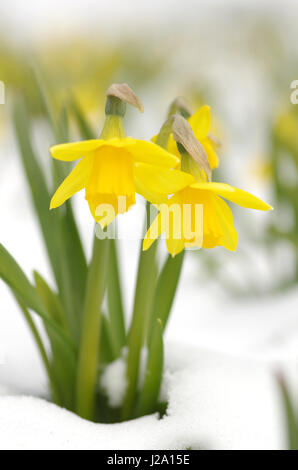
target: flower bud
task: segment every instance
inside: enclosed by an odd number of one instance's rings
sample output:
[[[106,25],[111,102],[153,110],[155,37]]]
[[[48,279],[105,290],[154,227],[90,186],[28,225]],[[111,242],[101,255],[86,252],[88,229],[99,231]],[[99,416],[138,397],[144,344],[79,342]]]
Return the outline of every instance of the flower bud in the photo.
[[[193,110],[187,102],[184,97],[179,96],[171,103],[168,114],[168,117],[175,114],[179,114],[185,118],[186,119],[187,119],[193,114]]]
[[[173,115],[172,131],[174,140],[179,144],[183,146],[178,147],[183,153],[183,149],[185,149],[185,152],[189,154],[198,165],[202,168],[206,175],[209,181],[211,180],[211,169],[209,163],[208,158],[205,151],[203,147],[200,143],[196,138],[192,130],[190,124],[181,116],[177,114]]]

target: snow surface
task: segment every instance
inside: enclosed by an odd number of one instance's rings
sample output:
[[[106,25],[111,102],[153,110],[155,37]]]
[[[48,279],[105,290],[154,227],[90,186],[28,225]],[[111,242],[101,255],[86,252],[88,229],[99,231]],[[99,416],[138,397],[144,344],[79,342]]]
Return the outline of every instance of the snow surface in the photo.
[[[126,362],[124,357],[120,357],[108,366],[103,373],[101,377],[100,383],[101,387],[107,395],[109,404],[111,407],[115,407],[120,406],[124,397],[125,392],[126,388]]]
[[[154,415],[148,416],[129,422],[117,424],[96,424],[88,422],[65,410],[42,399],[32,397],[4,395],[0,397],[0,449],[7,449],[187,449],[277,449],[285,447],[283,428],[283,418],[280,407],[280,399],[274,378],[269,368],[252,359],[245,360],[176,343],[167,344],[165,383],[169,402],[168,415],[160,420]]]

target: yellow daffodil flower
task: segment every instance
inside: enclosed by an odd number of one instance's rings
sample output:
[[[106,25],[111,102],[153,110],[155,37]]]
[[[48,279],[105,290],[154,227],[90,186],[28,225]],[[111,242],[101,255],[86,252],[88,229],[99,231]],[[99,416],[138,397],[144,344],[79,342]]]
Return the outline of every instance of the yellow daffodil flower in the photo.
[[[209,105],[204,105],[197,111],[191,116],[187,119],[193,131],[196,138],[200,142],[204,149],[208,158],[211,170],[218,167],[219,161],[218,157],[215,151],[215,145],[212,139],[210,134],[211,122],[211,113]],[[178,155],[179,154],[176,143],[171,135],[169,140],[168,149],[171,153]]]
[[[192,182],[183,188],[175,194],[164,204],[158,205],[159,213],[147,231],[142,247],[146,251],[161,234],[165,232],[167,248],[170,254],[174,256],[181,252],[186,247],[202,247],[207,249],[222,246],[231,251],[235,251],[237,246],[237,233],[233,224],[233,216],[229,207],[222,198],[226,199],[243,207],[266,211],[273,208],[260,199],[247,192],[224,183],[211,182],[210,161],[210,156],[201,153],[201,147],[191,126],[183,117],[176,115],[172,123],[172,132],[181,156],[181,168],[192,177]],[[200,109],[201,135],[207,135],[210,124],[208,106]]]
[[[165,205],[160,206],[161,210],[151,225],[144,240],[143,249],[146,250],[151,246],[155,239],[159,237],[163,231],[166,233],[166,242],[169,253],[174,256],[181,252],[185,247],[191,247],[196,246],[208,249],[218,246],[222,246],[231,251],[235,251],[237,246],[237,233],[233,224],[233,216],[229,207],[222,198],[224,198],[243,207],[266,211],[273,208],[260,199],[243,190],[235,188],[227,184],[211,182],[195,182],[195,179],[192,184],[180,191],[169,199]],[[196,205],[201,205],[203,211],[201,220],[202,224],[199,228],[200,233],[196,233],[195,222],[195,209]],[[180,208],[181,217],[175,218],[168,215],[171,207],[175,206]],[[186,233],[191,233],[191,238],[185,238]],[[187,214],[186,210],[189,208],[191,209]],[[180,223],[180,227],[176,226]]]
[[[52,198],[50,205],[51,209],[58,207],[77,192],[85,188],[85,197],[88,202],[91,213],[95,220],[103,228],[112,222],[117,215],[125,213],[136,201],[135,197],[136,191],[152,203],[160,203],[168,201],[168,195],[177,192],[190,183],[191,175],[174,169],[180,162],[179,158],[153,143],[126,137],[123,122],[127,102],[143,112],[143,106],[136,94],[125,84],[112,84],[107,91],[106,112],[106,120],[99,139],[93,139],[75,143],[60,144],[52,147],[50,151],[53,158],[66,161],[80,160],[69,176],[65,179]]]
[[[85,197],[88,202],[92,215],[96,221],[100,223],[103,228],[111,222],[117,214],[126,212],[135,202],[135,192],[139,193],[151,202],[156,203],[167,202],[167,195],[178,191],[190,181],[190,175],[173,169],[179,162],[178,158],[155,144],[132,138],[125,138],[99,139],[90,140],[74,143],[69,143],[53,146],[50,150],[52,157],[59,160],[70,161],[81,159],[70,174],[63,182],[54,195],[50,204],[51,209],[57,208],[77,192],[84,188],[86,192]],[[106,214],[102,223],[103,213],[97,211],[98,206],[108,204],[113,210]],[[119,196],[125,197],[125,203],[119,204]]]
[[[143,244],[143,249],[147,250],[162,233],[166,233],[166,242],[169,253],[174,256],[181,252],[185,247],[203,247],[208,249],[217,246],[223,246],[229,250],[234,251],[237,246],[237,233],[234,227],[232,212],[222,197],[241,206],[248,208],[269,211],[271,207],[260,199],[240,189],[235,188],[227,184],[211,182],[210,164],[206,153],[201,151],[202,147],[196,138],[190,124],[182,116],[174,115],[172,126],[172,132],[181,156],[181,168],[192,177],[192,182],[172,196],[166,203],[159,206],[159,213],[147,231]],[[208,129],[208,112],[202,122],[202,129]]]

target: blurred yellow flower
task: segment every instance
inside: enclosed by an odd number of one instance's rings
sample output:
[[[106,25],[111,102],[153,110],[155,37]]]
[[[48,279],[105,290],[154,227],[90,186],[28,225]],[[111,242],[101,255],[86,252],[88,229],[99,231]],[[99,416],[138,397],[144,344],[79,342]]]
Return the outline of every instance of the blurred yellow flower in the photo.
[[[298,122],[298,117],[296,113],[291,110],[281,113],[276,121],[275,126],[274,133],[283,144],[297,150],[298,146],[297,144]]]
[[[272,161],[268,160],[270,159],[264,155],[260,155],[258,158],[253,161],[251,166],[250,169],[252,175],[258,179],[263,182],[271,182],[273,178],[274,168]]]

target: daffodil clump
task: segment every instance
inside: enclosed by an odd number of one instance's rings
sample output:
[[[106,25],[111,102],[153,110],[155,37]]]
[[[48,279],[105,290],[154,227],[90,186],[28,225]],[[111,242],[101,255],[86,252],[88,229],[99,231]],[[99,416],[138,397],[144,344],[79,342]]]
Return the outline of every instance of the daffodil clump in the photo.
[[[159,400],[163,373],[163,337],[177,288],[186,248],[210,249],[219,245],[234,252],[237,245],[237,233],[233,223],[233,216],[226,200],[247,208],[267,211],[272,208],[257,197],[226,183],[212,181],[212,170],[219,165],[218,151],[220,143],[211,132],[211,112],[207,105],[193,113],[182,99],[175,100],[167,119],[157,135],[149,142],[125,135],[124,120],[127,103],[143,111],[141,101],[125,83],[108,88],[106,99],[106,119],[100,135],[97,139],[84,116],[76,109],[75,115],[82,138],[80,142],[70,142],[67,119],[61,128],[42,88],[40,96],[57,142],[51,147],[53,183],[50,189],[32,144],[26,105],[20,102],[15,105],[14,122],[22,159],[55,280],[55,287],[50,286],[39,272],[34,272],[34,283],[30,282],[16,262],[1,244],[0,251],[0,276],[7,283],[16,299],[34,336],[48,375],[52,401],[92,421],[115,422],[134,418],[157,411],[163,413],[167,406]],[[144,237],[140,242],[140,251],[131,324],[126,328],[116,240],[108,236],[108,228],[136,204],[136,193],[146,201],[146,214],[157,214],[153,220],[146,219]],[[71,196],[82,190],[96,226],[93,247],[91,260],[87,262],[71,203]],[[111,363],[121,358],[126,368],[122,399],[116,404],[111,402],[101,379]],[[32,315],[32,310],[42,318],[50,344],[50,351],[46,348]],[[158,238],[164,233],[168,256],[163,264],[159,263]],[[140,379],[141,354],[147,351],[144,378]]]

